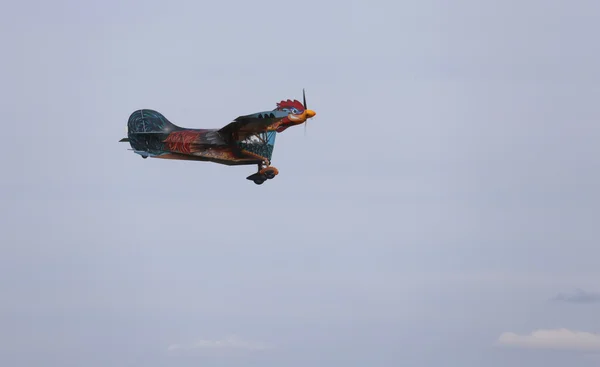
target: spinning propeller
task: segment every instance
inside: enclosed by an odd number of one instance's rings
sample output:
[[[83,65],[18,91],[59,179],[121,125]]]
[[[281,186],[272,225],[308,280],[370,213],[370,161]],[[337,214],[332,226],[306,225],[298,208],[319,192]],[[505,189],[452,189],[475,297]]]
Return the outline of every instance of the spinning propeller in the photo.
[[[304,109],[306,112],[307,108],[307,104],[306,102],[305,91],[303,87],[303,101]],[[304,134],[306,137],[307,128],[308,118],[305,122],[304,127]]]
[[[305,111],[309,111],[308,116],[304,124],[304,134],[306,137],[308,119],[312,118],[315,114],[314,111],[308,110],[307,105],[305,93],[305,91],[303,88],[303,103],[304,109]]]

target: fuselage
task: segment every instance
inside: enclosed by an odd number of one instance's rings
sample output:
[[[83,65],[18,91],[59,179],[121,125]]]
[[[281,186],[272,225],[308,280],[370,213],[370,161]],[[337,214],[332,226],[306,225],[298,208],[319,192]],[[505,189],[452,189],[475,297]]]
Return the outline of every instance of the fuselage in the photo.
[[[208,129],[184,128],[174,125],[158,112],[151,110],[137,110],[130,116],[128,124],[128,140],[134,152],[144,157],[167,159],[205,161],[211,161],[216,163],[232,165],[256,164],[271,159],[275,141],[276,130],[257,133],[245,133],[243,128],[229,132],[223,129]],[[288,113],[283,113],[279,111],[270,111],[244,116],[245,119],[260,121],[266,117],[272,119],[277,127],[282,120],[287,119]]]
[[[153,149],[151,153],[153,158],[184,160],[207,161],[229,165],[243,165],[256,164],[262,162],[266,158],[270,159],[274,144],[274,137],[271,143],[262,141],[258,138],[252,139],[250,137],[241,141],[228,141],[221,136],[217,129],[183,129],[183,130],[172,132],[165,136],[155,137],[163,140],[155,142],[158,149]]]

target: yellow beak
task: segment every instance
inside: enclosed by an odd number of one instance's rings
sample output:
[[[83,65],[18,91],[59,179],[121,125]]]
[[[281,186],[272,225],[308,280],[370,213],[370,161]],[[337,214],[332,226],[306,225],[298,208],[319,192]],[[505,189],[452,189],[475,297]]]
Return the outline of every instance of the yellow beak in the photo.
[[[312,118],[316,115],[315,111],[311,110],[306,110],[301,113],[303,114],[297,115],[289,114],[288,116],[289,120],[295,123],[300,123],[305,122],[308,118]]]

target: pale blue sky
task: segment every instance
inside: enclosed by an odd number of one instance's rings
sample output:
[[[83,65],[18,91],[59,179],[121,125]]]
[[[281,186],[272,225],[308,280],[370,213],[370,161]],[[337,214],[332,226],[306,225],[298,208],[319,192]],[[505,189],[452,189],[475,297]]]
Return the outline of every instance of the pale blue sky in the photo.
[[[597,216],[600,206],[598,163],[600,52],[596,46],[600,5],[595,1],[310,1],[296,2],[266,1],[79,2],[13,2],[0,13],[0,39],[3,46],[0,90],[4,132],[0,194],[0,366],[332,366],[594,366],[599,362],[597,337],[584,352],[551,331],[553,342],[539,349],[497,345],[502,332],[524,335],[543,329],[600,333],[599,302],[556,302],[557,294],[583,289],[592,301],[600,288]],[[230,167],[208,163],[142,159],[121,142],[129,114],[137,108],[155,108],[180,127],[218,128],[240,115],[271,109],[282,99],[300,98],[305,87],[309,106],[317,112],[305,138],[302,126],[278,134],[273,160],[281,175],[259,187],[245,179],[255,167]],[[213,347],[233,334],[242,340]]]

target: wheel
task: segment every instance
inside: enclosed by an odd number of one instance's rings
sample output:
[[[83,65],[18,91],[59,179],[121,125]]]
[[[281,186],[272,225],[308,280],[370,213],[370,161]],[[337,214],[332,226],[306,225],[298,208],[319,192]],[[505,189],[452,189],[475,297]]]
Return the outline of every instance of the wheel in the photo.
[[[276,167],[265,167],[259,172],[267,179],[272,179],[279,173]]]

